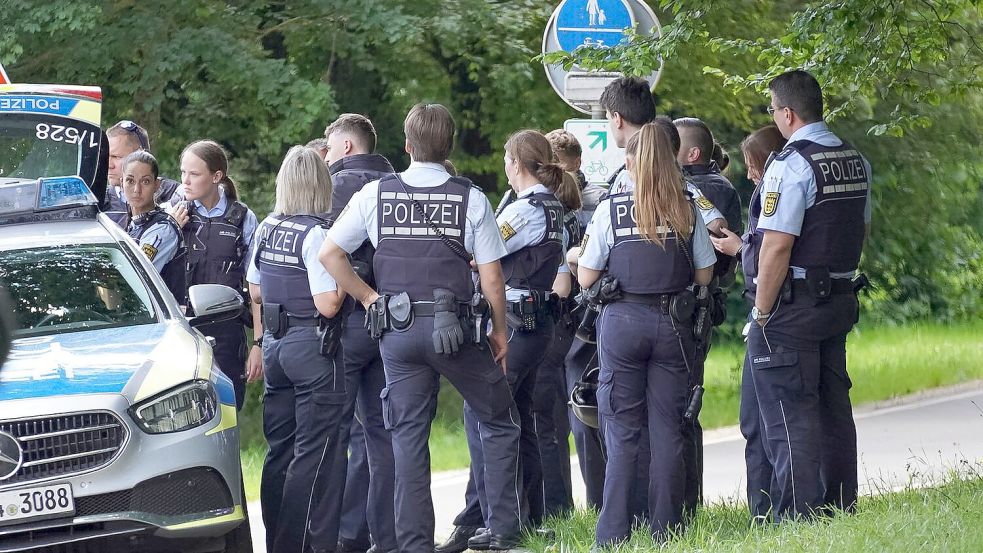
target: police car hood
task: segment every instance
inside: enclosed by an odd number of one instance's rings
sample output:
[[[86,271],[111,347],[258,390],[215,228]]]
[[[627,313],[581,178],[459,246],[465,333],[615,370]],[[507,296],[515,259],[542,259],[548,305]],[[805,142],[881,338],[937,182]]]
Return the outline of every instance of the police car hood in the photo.
[[[132,403],[197,377],[206,378],[211,363],[209,359],[204,375],[199,374],[199,338],[174,320],[164,323],[85,331],[15,339],[9,358],[0,371],[0,401],[110,393],[123,395]]]

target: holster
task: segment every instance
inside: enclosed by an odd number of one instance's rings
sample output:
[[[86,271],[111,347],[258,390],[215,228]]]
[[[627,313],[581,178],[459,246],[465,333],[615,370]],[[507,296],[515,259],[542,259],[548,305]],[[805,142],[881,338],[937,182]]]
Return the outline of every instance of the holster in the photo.
[[[487,327],[489,318],[491,313],[489,304],[480,292],[475,292],[472,297],[469,307],[469,320],[461,322],[466,322],[465,328],[469,330],[468,334],[474,344],[480,349],[484,349],[487,342]]]
[[[286,333],[288,326],[287,314],[280,303],[263,303],[261,311],[264,330],[270,332],[274,339],[281,339]]]
[[[389,299],[389,295],[380,295],[378,299],[369,306],[366,310],[365,321],[365,325],[370,337],[375,340],[380,339],[383,333],[391,328],[389,319],[388,306],[387,304]]]
[[[693,332],[698,350],[705,349],[709,342],[712,326],[712,298],[708,286],[697,286],[695,297],[696,301],[695,314],[693,321]]]
[[[697,299],[693,292],[686,288],[672,297],[669,304],[669,313],[673,318],[677,322],[684,325],[692,325],[694,321],[694,317],[697,307]]]
[[[318,335],[320,340],[320,355],[327,358],[333,357],[338,348],[340,342],[343,329],[343,316],[337,316],[330,318],[319,317]]]

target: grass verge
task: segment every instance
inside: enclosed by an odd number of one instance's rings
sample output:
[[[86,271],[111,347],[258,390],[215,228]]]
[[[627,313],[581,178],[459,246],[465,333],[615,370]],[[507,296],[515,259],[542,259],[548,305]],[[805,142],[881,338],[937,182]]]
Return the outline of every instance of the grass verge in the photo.
[[[924,390],[983,378],[983,321],[956,325],[929,323],[898,327],[857,327],[848,338],[848,365],[854,386],[850,394],[855,405],[888,399]],[[732,425],[738,423],[740,374],[744,355],[744,345],[740,343],[715,344],[708,357],[705,378],[707,390],[700,419],[706,429]],[[437,416],[430,437],[431,462],[433,471],[466,468],[470,460],[463,429],[461,396],[444,381],[439,395]],[[251,500],[258,497],[259,476],[266,448],[261,429],[261,385],[252,384],[240,424],[243,437],[243,461],[247,495]]]
[[[983,551],[983,479],[977,469],[970,479],[956,479],[935,488],[911,489],[877,496],[860,498],[856,515],[842,515],[814,522],[793,522],[775,526],[749,527],[746,506],[734,504],[715,505],[702,509],[689,527],[662,547],[654,543],[646,529],[636,528],[628,543],[605,551],[622,553],[659,550],[669,552],[703,551],[709,552],[781,551],[785,553],[827,551],[967,551]],[[533,552],[588,552],[593,542],[597,515],[590,511],[579,511],[569,518],[552,520],[547,524],[556,531],[556,542],[552,544],[538,538],[530,538],[526,545]]]

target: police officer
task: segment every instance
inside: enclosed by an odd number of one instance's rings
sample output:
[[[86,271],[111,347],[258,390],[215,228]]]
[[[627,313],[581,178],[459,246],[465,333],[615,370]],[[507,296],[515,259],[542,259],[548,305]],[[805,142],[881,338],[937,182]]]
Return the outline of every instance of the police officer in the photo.
[[[314,513],[323,508],[323,498],[341,495],[341,488],[330,489],[331,473],[340,441],[341,415],[346,403],[343,356],[340,340],[344,295],[316,258],[326,234],[326,220],[318,216],[330,210],[330,177],[323,161],[311,147],[295,146],[288,152],[277,175],[275,208],[258,229],[255,248],[247,273],[256,328],[263,331],[259,342],[262,348],[265,382],[263,428],[270,448],[262,471],[261,500],[268,551],[278,553],[306,553],[310,551],[333,551],[336,543],[317,543],[307,532]]]
[[[455,124],[448,110],[439,104],[417,104],[405,119],[406,149],[413,162],[405,172],[368,184],[354,195],[347,209],[330,231],[319,258],[343,287],[368,308],[370,328],[380,335],[387,385],[382,394],[384,414],[391,430],[396,470],[395,505],[398,551],[428,553],[433,551],[434,518],[430,487],[428,434],[435,411],[439,375],[445,376],[459,390],[479,421],[484,463],[484,482],[488,503],[487,525],[494,532],[489,542],[491,549],[509,548],[517,542],[521,518],[518,488],[518,416],[505,378],[507,349],[504,284],[499,260],[508,254],[486,197],[466,179],[449,176],[442,164],[452,150]],[[485,350],[472,340],[482,336],[483,324],[473,319],[471,265],[472,254],[480,279],[481,289],[491,307],[492,327]],[[373,262],[377,292],[355,275],[344,253],[355,251],[367,238],[377,248]]]
[[[352,441],[344,440],[334,473],[345,493],[331,499],[341,511],[341,525],[338,540],[340,550],[367,551],[367,537],[360,531],[364,524],[375,544],[375,551],[394,551],[396,547],[395,524],[392,501],[395,475],[391,439],[385,425],[380,395],[385,385],[385,376],[378,342],[369,337],[364,327],[365,309],[358,303],[353,315],[346,319],[342,340],[345,347],[345,368],[348,397],[342,425],[351,426]],[[386,157],[375,153],[377,134],[371,120],[359,114],[342,114],[325,129],[325,155],[332,181],[332,207],[330,219],[335,221],[354,195],[366,184],[395,171]],[[352,254],[352,259],[367,283],[374,284],[371,271],[373,246],[368,240]],[[351,449],[350,457],[345,454],[344,445]]]
[[[105,196],[108,207],[105,211],[108,216],[123,228],[127,228],[128,219],[127,200],[122,188],[122,171],[123,161],[129,154],[140,150],[150,152],[150,147],[148,133],[144,128],[129,120],[121,120],[106,131],[109,143],[108,185]],[[175,180],[164,177],[158,177],[159,185],[154,198],[155,202],[162,204],[180,200],[182,196],[180,184]]]
[[[763,182],[750,206],[748,243],[743,251],[743,264],[749,295],[754,298],[746,359],[755,391],[748,400],[756,402],[767,460],[773,470],[772,513],[776,520],[811,516],[828,506],[849,511],[855,507],[857,488],[856,432],[849,395],[850,382],[846,366],[846,337],[859,315],[854,281],[870,218],[869,188],[870,168],[858,151],[829,131],[824,122],[821,87],[811,74],[797,69],[772,79],[770,112],[788,144],[765,170]],[[757,471],[762,459],[748,457],[748,472]],[[754,408],[742,406],[742,417],[752,415]]]
[[[129,210],[129,223],[126,231],[139,244],[141,249],[157,270],[174,297],[183,303],[186,295],[185,275],[186,249],[182,233],[173,218],[156,205],[155,199],[160,183],[158,179],[159,168],[158,163],[152,154],[144,150],[137,150],[127,156],[122,163],[122,183]]]
[[[521,429],[520,451],[523,483],[520,497],[528,504],[528,524],[538,526],[542,521],[544,513],[542,472],[536,422],[533,411],[537,370],[549,349],[553,336],[553,324],[550,294],[559,269],[569,273],[564,263],[563,208],[553,193],[562,183],[563,171],[553,160],[552,147],[542,134],[533,130],[523,130],[512,135],[505,144],[505,172],[516,199],[500,209],[496,219],[508,253],[501,261],[506,284],[507,318],[509,329],[508,380],[519,414]],[[471,479],[466,494],[467,506],[454,520],[457,528],[448,542],[437,548],[438,552],[488,549],[493,530],[484,524],[481,506],[488,503],[483,481],[485,452],[480,438],[478,417],[472,405],[466,401],[464,408],[465,429],[472,454]],[[466,528],[476,529],[483,526],[489,529],[461,544]]]
[[[228,174],[228,160],[224,149],[212,140],[201,140],[188,145],[181,154],[181,172],[185,195],[189,204],[190,222],[184,227],[185,241],[188,246],[187,274],[186,281],[188,286],[206,283],[221,284],[242,291],[250,247],[257,225],[257,218],[246,205],[238,201],[236,186]],[[243,321],[233,320],[207,325],[201,328],[203,334],[214,337],[216,341],[213,351],[220,368],[232,380],[236,393],[237,407],[241,409],[245,395],[245,381],[246,343]],[[255,352],[250,352],[250,363],[254,368],[252,372],[257,377],[262,374],[260,348],[254,345]]]
[[[691,382],[694,351],[691,325],[692,307],[686,296],[688,286],[694,282],[705,286],[710,280],[715,257],[707,232],[683,191],[683,176],[676,162],[671,135],[676,129],[665,119],[645,125],[627,144],[626,154],[635,189],[629,193],[613,195],[600,205],[587,230],[579,261],[579,282],[585,288],[596,283],[604,271],[619,283],[619,292],[608,297],[598,321],[598,348],[601,370],[597,395],[608,458],[602,509],[597,524],[597,545],[608,546],[628,540],[632,526],[631,491],[636,482],[641,429],[647,428],[650,459],[648,501],[648,515],[653,538],[662,540],[682,526],[684,486],[683,424]]]

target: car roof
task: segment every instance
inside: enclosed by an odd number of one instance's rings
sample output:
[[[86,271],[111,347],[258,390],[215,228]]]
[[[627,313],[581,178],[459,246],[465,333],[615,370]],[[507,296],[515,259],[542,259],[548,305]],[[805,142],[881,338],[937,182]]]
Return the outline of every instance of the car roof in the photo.
[[[97,219],[80,219],[67,221],[43,221],[19,224],[3,225],[0,229],[0,251],[79,244],[97,244],[116,243],[118,239]]]

